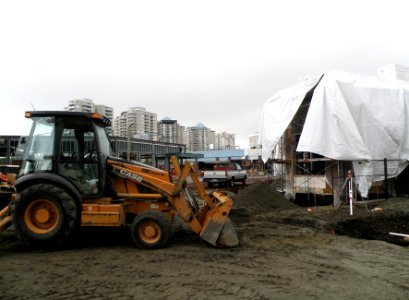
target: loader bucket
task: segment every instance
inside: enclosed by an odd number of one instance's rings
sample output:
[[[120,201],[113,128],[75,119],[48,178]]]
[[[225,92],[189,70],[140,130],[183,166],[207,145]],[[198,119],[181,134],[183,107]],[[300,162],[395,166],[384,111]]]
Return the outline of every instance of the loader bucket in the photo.
[[[171,159],[174,168],[179,177],[174,189],[169,196],[170,202],[174,205],[181,216],[195,233],[199,234],[200,238],[214,246],[234,247],[239,245],[239,240],[230,220],[229,215],[230,211],[233,206],[233,200],[221,192],[214,192],[208,194],[188,161],[185,161],[183,169],[181,170],[174,155]],[[188,189],[184,188],[188,177],[192,180],[200,198],[206,202],[205,205],[198,204],[196,200],[188,191]],[[183,189],[185,193],[181,193]]]
[[[220,202],[211,209],[207,213],[200,236],[202,239],[215,246],[228,247],[234,247],[239,245],[239,240],[230,220],[228,216],[229,213],[233,204],[232,200],[226,196],[221,193],[215,192],[213,194]]]
[[[235,247],[239,245],[239,240],[231,222],[229,218],[225,223],[217,241],[217,245],[220,246],[231,247]]]
[[[215,246],[224,247],[235,247],[239,245],[239,241],[236,233],[229,218],[223,223],[217,222],[210,220],[207,225],[202,232],[200,236],[202,239]]]

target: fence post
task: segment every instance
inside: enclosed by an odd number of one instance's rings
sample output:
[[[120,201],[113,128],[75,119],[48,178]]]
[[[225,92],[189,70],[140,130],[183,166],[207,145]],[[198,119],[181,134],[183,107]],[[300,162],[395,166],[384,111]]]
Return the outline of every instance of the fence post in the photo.
[[[335,200],[334,185],[334,177],[333,170],[331,170],[331,179],[332,195],[333,201],[332,206],[335,207]]]
[[[385,196],[385,200],[388,200],[388,183],[387,178],[388,180],[387,175],[387,158],[384,158],[384,178],[385,176],[384,182]]]
[[[348,192],[350,207],[350,214],[352,217],[353,213],[353,181],[352,170],[348,170]]]

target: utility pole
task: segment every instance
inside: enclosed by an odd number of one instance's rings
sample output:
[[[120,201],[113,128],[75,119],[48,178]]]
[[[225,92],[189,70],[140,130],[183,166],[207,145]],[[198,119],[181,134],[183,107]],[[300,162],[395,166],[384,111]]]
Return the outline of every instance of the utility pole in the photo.
[[[128,126],[127,131],[127,139],[128,137],[127,144],[127,161],[130,161],[131,144],[131,133],[130,129],[133,124],[134,126],[135,121],[131,122]]]

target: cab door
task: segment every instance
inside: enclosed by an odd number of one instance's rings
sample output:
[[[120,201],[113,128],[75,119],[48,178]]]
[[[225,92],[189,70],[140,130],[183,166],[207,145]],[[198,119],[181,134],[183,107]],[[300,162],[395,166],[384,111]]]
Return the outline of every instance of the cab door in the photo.
[[[60,123],[60,152],[58,156],[58,174],[68,179],[77,187],[81,194],[85,196],[90,195],[97,195],[101,192],[99,159],[98,154],[98,145],[92,121],[85,119],[63,119]]]

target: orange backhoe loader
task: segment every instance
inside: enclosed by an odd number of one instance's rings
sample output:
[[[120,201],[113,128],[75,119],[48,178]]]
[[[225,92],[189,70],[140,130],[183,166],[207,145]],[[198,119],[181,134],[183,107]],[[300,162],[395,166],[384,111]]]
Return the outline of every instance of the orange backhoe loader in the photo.
[[[25,116],[34,120],[29,137],[20,140],[24,145],[24,154],[15,184],[16,192],[10,204],[0,212],[0,228],[5,228],[12,223],[18,237],[29,245],[42,246],[54,245],[66,241],[81,226],[109,226],[114,227],[129,226],[133,240],[138,247],[152,249],[164,247],[168,243],[176,216],[185,222],[190,229],[211,245],[233,247],[238,245],[239,241],[229,218],[229,213],[233,204],[230,198],[219,192],[207,193],[188,161],[181,168],[174,157],[170,160],[178,176],[173,182],[167,172],[142,163],[125,161],[111,156],[109,141],[105,129],[111,122],[100,114],[59,111],[34,111],[26,112]]]

